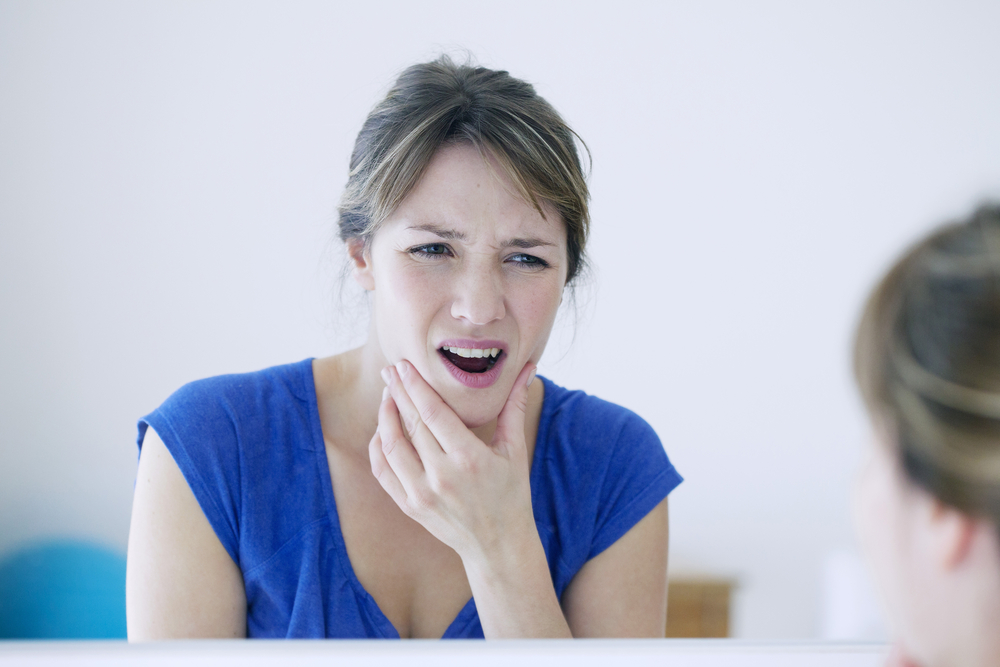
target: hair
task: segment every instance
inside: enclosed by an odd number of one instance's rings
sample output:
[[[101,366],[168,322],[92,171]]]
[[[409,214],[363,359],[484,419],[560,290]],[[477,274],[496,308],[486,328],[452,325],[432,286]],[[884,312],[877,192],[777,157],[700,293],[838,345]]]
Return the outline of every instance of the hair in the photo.
[[[879,283],[866,304],[855,341],[854,372],[866,405],[875,420],[882,420],[895,437],[902,466],[909,479],[945,503],[971,515],[988,517],[1000,532],[1000,205],[982,205],[968,220],[944,226],[908,250]]]
[[[541,202],[547,202],[559,213],[566,227],[568,252],[567,285],[586,267],[585,247],[589,230],[588,188],[575,143],[578,139],[586,151],[586,146],[549,103],[537,94],[532,85],[511,76],[508,72],[455,64],[448,56],[442,56],[431,62],[414,65],[404,70],[384,99],[371,111],[357,137],[350,163],[349,179],[339,205],[339,233],[341,240],[362,239],[367,245],[381,225],[419,181],[436,151],[446,143],[469,143],[492,157],[514,184],[521,196],[545,218]]]

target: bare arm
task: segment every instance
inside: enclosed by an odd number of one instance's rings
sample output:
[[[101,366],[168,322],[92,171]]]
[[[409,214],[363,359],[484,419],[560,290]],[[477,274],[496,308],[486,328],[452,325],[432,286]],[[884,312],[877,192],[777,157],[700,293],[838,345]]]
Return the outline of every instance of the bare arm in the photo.
[[[150,428],[146,434],[141,453],[135,489],[128,547],[126,598],[128,637],[131,642],[172,638],[233,638],[246,636],[246,601],[242,574],[218,539],[176,463],[158,435]]]
[[[668,504],[665,498],[660,504],[616,542],[584,565],[563,593],[562,607],[574,637],[664,637],[666,624],[668,541]]]
[[[544,554],[537,537],[516,549],[518,553],[500,561],[517,563],[515,567],[493,569],[481,572],[466,565],[485,632],[491,637],[564,637],[661,638],[665,635],[667,592],[668,525],[668,506],[665,498],[661,503],[606,550],[585,564],[564,592],[561,610],[555,595]]]

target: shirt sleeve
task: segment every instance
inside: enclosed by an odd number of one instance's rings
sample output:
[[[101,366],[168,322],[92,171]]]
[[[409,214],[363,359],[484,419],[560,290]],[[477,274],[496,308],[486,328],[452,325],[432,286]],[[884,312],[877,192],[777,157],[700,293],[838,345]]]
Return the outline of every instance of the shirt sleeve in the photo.
[[[147,428],[153,428],[165,445],[180,469],[206,517],[223,546],[235,562],[239,565],[239,521],[241,502],[239,428],[235,410],[223,392],[210,379],[189,383],[173,394],[157,409],[139,420],[137,442],[140,452]]]
[[[663,500],[683,480],[670,461],[657,435],[650,425],[633,413],[628,413],[628,417],[624,420],[610,457],[601,489],[594,535],[588,560],[601,553],[625,534]]]

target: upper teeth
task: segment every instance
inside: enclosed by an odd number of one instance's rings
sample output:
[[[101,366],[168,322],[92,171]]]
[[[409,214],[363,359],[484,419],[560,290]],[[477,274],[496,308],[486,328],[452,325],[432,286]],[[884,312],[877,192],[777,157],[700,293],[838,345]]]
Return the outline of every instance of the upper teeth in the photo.
[[[488,348],[486,349],[474,348],[444,347],[445,350],[462,357],[470,358],[493,357],[497,357],[500,351],[500,348]]]

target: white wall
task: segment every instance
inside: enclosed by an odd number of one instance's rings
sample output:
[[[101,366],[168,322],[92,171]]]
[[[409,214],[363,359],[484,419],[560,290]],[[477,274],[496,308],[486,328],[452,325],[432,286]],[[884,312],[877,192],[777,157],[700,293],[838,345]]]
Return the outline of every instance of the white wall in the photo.
[[[125,547],[135,462],[135,421],[187,380],[332,353],[346,344],[334,285],[333,216],[354,135],[368,110],[401,67],[455,47],[534,82],[588,142],[593,154],[593,295],[571,349],[563,330],[542,367],[551,378],[631,407],[652,422],[686,481],[671,498],[674,569],[738,575],[736,632],[747,638],[810,637],[820,632],[821,568],[827,553],[852,546],[848,501],[850,479],[866,434],[849,375],[848,349],[859,302],[879,272],[908,239],[987,195],[1000,196],[1000,5],[991,2],[881,3],[860,2],[504,3],[35,3],[7,1],[0,10],[0,552],[38,536],[71,533]]]

